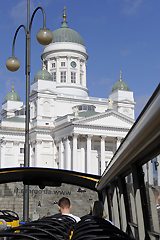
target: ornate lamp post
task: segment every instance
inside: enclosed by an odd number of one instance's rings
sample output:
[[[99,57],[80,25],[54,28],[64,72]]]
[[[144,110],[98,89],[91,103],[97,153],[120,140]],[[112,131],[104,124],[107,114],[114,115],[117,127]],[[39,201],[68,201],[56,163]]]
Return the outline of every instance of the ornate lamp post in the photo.
[[[42,7],[36,7],[30,19],[30,0],[27,0],[27,26],[23,25],[20,25],[17,29],[14,36],[12,46],[12,56],[7,60],[6,65],[6,66],[8,70],[13,72],[18,70],[20,66],[20,62],[19,61],[15,56],[15,44],[17,35],[20,29],[23,28],[25,33],[26,44],[25,63],[26,86],[26,101],[25,126],[25,145],[24,150],[25,148],[24,155],[24,167],[29,167],[30,165],[30,154],[29,137],[29,133],[30,111],[29,103],[30,85],[30,50],[31,52],[30,42],[32,23],[35,15],[38,10],[40,10],[43,16],[43,28],[41,28],[37,34],[37,39],[39,43],[43,45],[47,45],[52,42],[52,32],[46,28],[46,16],[44,11]],[[23,207],[23,218],[26,222],[29,218],[29,187],[28,185],[24,185]]]

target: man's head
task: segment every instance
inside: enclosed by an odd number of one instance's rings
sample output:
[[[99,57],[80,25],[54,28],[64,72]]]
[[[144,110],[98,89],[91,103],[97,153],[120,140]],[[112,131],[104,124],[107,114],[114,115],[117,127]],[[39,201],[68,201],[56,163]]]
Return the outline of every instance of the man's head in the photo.
[[[93,206],[93,210],[92,215],[98,217],[102,218],[103,217],[103,213],[104,207],[102,202],[100,201],[95,201]]]
[[[58,201],[59,211],[62,213],[69,213],[70,212],[71,204],[69,199],[65,197],[63,197]]]

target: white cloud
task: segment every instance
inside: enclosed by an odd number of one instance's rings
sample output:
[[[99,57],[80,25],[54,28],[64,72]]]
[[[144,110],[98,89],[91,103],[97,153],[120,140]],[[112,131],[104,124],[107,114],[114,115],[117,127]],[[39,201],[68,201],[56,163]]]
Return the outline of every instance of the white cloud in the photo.
[[[124,0],[124,4],[123,11],[126,15],[134,15],[140,7],[142,4],[143,0]]]
[[[18,2],[18,4],[13,7],[10,12],[10,15],[14,23],[14,24],[18,25],[22,24],[26,24],[27,18],[27,2],[26,0],[22,0]],[[52,2],[51,0],[44,0],[46,1],[41,0],[37,0],[36,2],[36,6],[33,2],[34,1],[30,1],[30,15],[32,14],[36,7],[40,6],[44,7],[44,8],[49,6]]]
[[[22,24],[26,24],[27,16],[27,1],[25,0],[23,0],[21,1],[11,9],[10,14],[11,17],[13,21],[16,25]],[[34,6],[32,2],[31,3],[30,5],[31,13],[34,8]]]
[[[113,81],[112,79],[104,77],[103,77],[99,79],[94,80],[96,79],[91,79],[93,80],[89,83],[93,86],[98,86],[96,85],[104,87],[110,87]]]
[[[42,6],[43,7],[43,6],[46,6],[46,7],[49,6],[52,3],[52,0],[46,0],[44,1],[44,0],[38,0],[38,1],[36,1],[37,6]],[[42,6],[42,5],[44,5]]]
[[[130,55],[131,51],[129,49],[125,48],[123,49],[121,49],[120,52],[121,56],[125,57],[129,55]]]

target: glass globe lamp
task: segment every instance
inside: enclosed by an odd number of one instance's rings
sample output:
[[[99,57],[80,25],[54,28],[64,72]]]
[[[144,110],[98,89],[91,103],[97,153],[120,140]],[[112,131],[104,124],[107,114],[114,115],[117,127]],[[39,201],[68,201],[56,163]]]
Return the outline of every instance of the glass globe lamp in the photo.
[[[12,56],[13,57],[8,58],[6,62],[6,66],[8,70],[13,72],[18,70],[20,67],[20,63],[18,59],[16,57]]]
[[[42,28],[44,29],[40,29],[40,30],[37,34],[37,39],[39,43],[43,45],[47,45],[51,43],[53,38],[52,32],[48,29],[46,28]]]

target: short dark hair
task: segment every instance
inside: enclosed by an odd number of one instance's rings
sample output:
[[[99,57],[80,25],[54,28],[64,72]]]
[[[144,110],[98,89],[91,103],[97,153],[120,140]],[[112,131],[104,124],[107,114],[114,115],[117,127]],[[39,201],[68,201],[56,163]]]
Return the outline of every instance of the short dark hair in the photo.
[[[70,208],[70,206],[71,204],[69,199],[65,197],[61,197],[63,198],[59,199],[58,204],[58,206],[62,208],[67,208],[65,207]]]
[[[102,218],[103,216],[104,205],[103,204],[101,201],[95,201],[93,206],[93,210],[92,215],[97,217]]]

